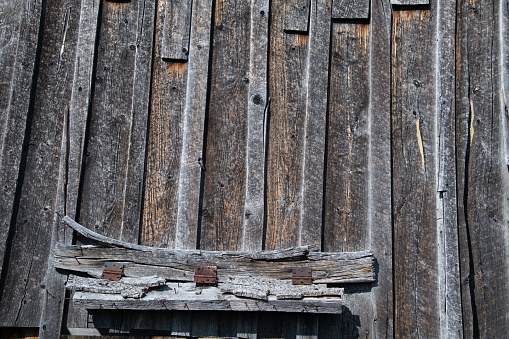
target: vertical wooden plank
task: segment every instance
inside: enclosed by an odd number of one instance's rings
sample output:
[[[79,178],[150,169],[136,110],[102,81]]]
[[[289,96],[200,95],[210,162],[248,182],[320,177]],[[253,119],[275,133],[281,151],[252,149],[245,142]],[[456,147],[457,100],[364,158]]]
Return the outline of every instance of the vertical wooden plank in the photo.
[[[86,225],[94,225],[97,232],[129,242],[138,242],[145,149],[145,141],[147,121],[153,33],[153,2],[141,1],[133,1],[128,3],[104,2],[99,40],[96,71],[94,82],[95,88],[90,117],[89,138],[86,148],[86,161],[80,211],[80,220]]]
[[[508,253],[507,214],[507,165],[505,161],[503,130],[503,118],[505,114],[502,81],[501,56],[503,52],[500,34],[503,27],[500,2],[461,1],[459,4],[458,19],[463,21],[465,25],[459,25],[458,52],[461,61],[457,64],[458,80],[458,107],[457,111],[458,131],[458,185],[461,193],[459,201],[460,228],[462,232],[461,248],[462,262],[462,281],[470,295],[463,294],[464,309],[465,335],[472,332],[474,337],[494,337],[505,336],[509,329],[509,316],[508,295],[509,291],[507,257]]]
[[[203,206],[201,216],[201,231],[200,248],[210,250],[236,250],[241,247],[243,218],[245,202],[246,182],[246,169],[245,165],[247,130],[248,93],[250,80],[250,36],[251,2],[245,2],[241,5],[235,5],[235,1],[221,0],[216,2],[213,37],[214,45],[210,75],[211,86],[208,113],[206,156],[206,168],[204,184]]]
[[[42,0],[34,1],[15,1],[5,0],[0,2],[0,141],[0,202],[0,274],[2,274],[4,260],[6,253],[10,227],[15,206],[14,205],[22,154],[22,148],[29,115],[29,107],[34,95],[35,83],[34,75],[39,37],[39,29],[41,22]]]
[[[368,117],[369,103],[369,28],[368,24],[348,23],[344,24],[334,23],[332,30],[332,50],[330,80],[330,95],[327,150],[327,168],[325,198],[324,250],[333,252],[366,250],[368,234],[366,221],[368,217],[368,171],[369,121]]]
[[[308,53],[308,63],[306,73],[307,86],[306,101],[306,115],[304,125],[304,136],[302,172],[302,207],[300,211],[300,235],[298,245],[313,245],[320,246],[322,238],[323,191],[324,183],[325,147],[328,96],[329,60],[331,13],[330,1],[314,1],[311,6],[310,27]]]
[[[370,0],[333,0],[332,11],[332,18],[345,19],[365,19],[369,18]]]
[[[141,244],[158,247],[174,247],[177,218],[178,186],[179,179],[180,157],[182,150],[182,128],[187,88],[187,71],[190,63],[165,62],[161,58],[162,33],[164,21],[165,2],[158,2],[156,19],[152,83],[150,105],[150,113],[148,125],[146,171],[143,202],[143,218],[140,239]]]
[[[371,248],[377,261],[377,282],[371,288],[373,314],[370,333],[373,338],[394,338],[393,299],[393,244],[392,211],[391,190],[392,186],[391,147],[391,137],[389,132],[391,128],[391,89],[389,85],[391,80],[391,6],[388,0],[372,2],[370,26],[370,72],[369,89],[370,93],[369,116],[370,126],[369,149],[369,193],[368,202],[369,206],[367,221],[369,225]]]
[[[186,0],[167,0],[165,4],[164,20],[161,43],[161,56],[163,59],[176,60],[188,60],[189,46],[192,4],[192,1]]]
[[[456,5],[455,1],[438,1],[437,5],[436,68],[436,106],[437,132],[436,148],[437,186],[437,224],[438,280],[440,323],[440,334],[442,338],[463,337],[459,267],[458,232],[456,197],[456,176],[455,151],[455,53]]]
[[[369,225],[366,221],[369,217],[369,151],[370,131],[369,108],[369,25],[356,22],[350,23],[334,23],[332,27],[329,118],[328,122],[327,167],[325,190],[325,212],[323,244],[324,250],[333,252],[365,250],[370,248]],[[335,317],[341,324],[338,329],[342,337],[355,337],[361,334],[370,333],[373,319],[371,295],[369,293],[368,285],[355,292],[345,293],[345,315]]]
[[[246,168],[245,203],[243,217],[242,237],[239,249],[255,251],[262,250],[264,218],[265,213],[264,196],[265,189],[264,185],[265,175],[266,114],[269,107],[269,100],[267,90],[267,64],[269,0],[253,0],[251,6],[250,53],[247,117]]]
[[[285,31],[292,32],[300,32],[304,33],[308,31],[310,8],[310,0],[285,0],[284,5],[284,18],[283,27]]]
[[[304,145],[305,129],[304,125],[307,99],[307,83],[308,35],[289,34],[283,31],[284,10],[284,0],[274,0],[271,4],[271,19],[269,53],[269,92],[271,96],[271,101],[268,120],[268,141],[266,197],[267,221],[265,243],[265,249],[275,249],[296,246],[300,238],[300,226],[302,202],[303,149]]]
[[[183,135],[178,188],[178,206],[175,248],[188,249],[196,249],[198,227],[200,191],[203,162],[203,144],[207,91],[207,81],[209,61],[209,54],[211,47],[210,35],[212,12],[212,0],[194,0],[193,5],[193,11],[191,27],[191,41],[187,79],[187,90],[183,121]]]
[[[426,337],[440,337],[440,319],[436,310],[438,303],[436,212],[436,174],[435,147],[436,133],[435,110],[435,56],[430,57],[436,53],[435,36],[436,8],[433,4],[429,10],[424,9],[408,10],[403,9],[393,11],[392,51],[392,148],[393,167],[394,243],[395,333],[397,337],[421,336]]]

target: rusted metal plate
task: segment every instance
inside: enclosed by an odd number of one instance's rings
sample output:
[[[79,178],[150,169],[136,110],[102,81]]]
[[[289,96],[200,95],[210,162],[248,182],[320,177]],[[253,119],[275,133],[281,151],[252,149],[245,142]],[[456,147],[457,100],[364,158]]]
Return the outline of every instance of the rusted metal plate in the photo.
[[[194,282],[198,284],[215,285],[217,285],[217,266],[196,266],[195,269]]]
[[[105,263],[103,272],[100,279],[104,279],[112,281],[119,281],[122,275],[123,271],[123,264],[115,263]]]
[[[292,271],[292,284],[295,285],[311,285],[312,283],[312,272],[311,268],[294,268]]]

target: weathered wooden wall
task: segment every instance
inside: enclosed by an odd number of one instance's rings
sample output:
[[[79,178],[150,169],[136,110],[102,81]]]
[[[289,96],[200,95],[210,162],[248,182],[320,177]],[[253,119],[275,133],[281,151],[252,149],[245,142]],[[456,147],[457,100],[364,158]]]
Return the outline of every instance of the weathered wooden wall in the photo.
[[[439,338],[504,337],[509,331],[509,116],[505,87],[509,87],[508,0],[351,0],[137,0],[123,1],[101,0],[0,0],[0,297],[0,327],[39,327],[41,337],[54,338],[64,328],[111,328],[111,333],[153,330],[173,335],[247,337],[416,337]],[[87,312],[68,302],[62,285],[66,276],[55,271],[49,258],[55,243],[82,241],[62,225],[59,215],[68,215],[99,233],[133,243],[179,249],[256,250],[315,245],[327,252],[373,250],[377,263],[377,283],[347,288],[344,313],[340,315],[180,312]]]

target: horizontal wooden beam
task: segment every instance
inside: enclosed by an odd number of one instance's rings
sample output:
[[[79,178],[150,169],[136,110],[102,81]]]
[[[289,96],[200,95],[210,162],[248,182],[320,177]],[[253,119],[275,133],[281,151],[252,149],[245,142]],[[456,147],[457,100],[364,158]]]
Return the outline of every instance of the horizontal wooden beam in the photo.
[[[265,301],[246,298],[240,298],[230,294],[223,294],[219,288],[211,287],[197,287],[192,283],[170,283],[164,288],[150,291],[141,299],[125,298],[118,294],[107,294],[80,292],[74,293],[73,301],[76,305],[89,309],[111,309],[134,310],[196,310],[219,311],[265,311],[342,314],[343,309],[341,297],[317,298],[307,298],[300,300],[281,300],[272,295]]]

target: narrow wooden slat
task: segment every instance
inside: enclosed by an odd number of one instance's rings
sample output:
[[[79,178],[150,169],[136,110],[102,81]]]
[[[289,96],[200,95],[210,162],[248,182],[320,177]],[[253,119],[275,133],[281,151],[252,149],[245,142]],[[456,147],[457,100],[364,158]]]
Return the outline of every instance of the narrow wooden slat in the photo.
[[[302,203],[302,190],[303,160],[307,95],[308,35],[287,34],[283,31],[284,9],[284,0],[276,0],[271,2],[271,18],[269,56],[269,91],[271,99],[268,121],[268,141],[266,193],[266,226],[265,249],[272,249],[296,246],[300,238],[300,227]]]
[[[332,30],[332,52],[330,82],[330,95],[327,152],[327,169],[325,195],[324,250],[329,251],[339,251],[362,250],[366,248],[368,231],[366,222],[368,215],[368,188],[369,182],[368,171],[369,121],[368,113],[369,105],[368,51],[369,26],[365,24],[344,24],[334,23]]]
[[[207,81],[209,61],[209,53],[211,46],[210,35],[212,12],[212,0],[194,0],[193,5],[193,11],[191,27],[191,42],[189,58],[186,99],[183,120],[183,135],[178,187],[178,206],[175,248],[184,249],[195,249],[197,242],[200,192],[203,161],[203,142],[207,92]]]
[[[509,239],[507,231],[507,207],[508,175],[504,149],[503,117],[505,113],[502,83],[502,73],[508,71],[501,69],[505,39],[500,36],[507,23],[507,17],[500,16],[505,6],[498,2],[485,3],[480,1],[466,2],[459,2],[458,20],[466,22],[460,28],[457,49],[463,63],[458,64],[458,100],[461,104],[457,111],[458,131],[458,186],[463,189],[458,211],[463,214],[460,223],[463,237],[460,243],[462,259],[462,281],[464,288],[463,300],[467,311],[464,321],[469,333],[473,333],[473,337],[493,337],[504,336],[509,330],[509,295],[509,287],[507,278],[508,266],[507,256]],[[479,55],[489,55],[489,58],[479,58]]]
[[[77,211],[77,204],[82,167],[82,163],[85,144],[85,133],[87,125],[88,113],[91,99],[93,67],[97,34],[98,16],[100,4],[100,0],[94,0],[92,1],[83,1],[81,5],[80,20],[78,34],[78,38],[71,98],[69,109],[69,153],[68,172],[66,194],[66,214],[74,217]]]
[[[165,2],[164,22],[163,26],[161,42],[161,57],[165,59],[186,61],[188,59],[189,49],[190,32],[192,5],[192,1],[186,0],[169,0]]]
[[[436,151],[435,147],[436,133],[436,114],[434,106],[436,96],[435,77],[435,57],[429,57],[436,53],[436,43],[433,37],[436,30],[436,6],[434,3],[429,10],[423,9],[412,10],[406,9],[393,11],[392,50],[392,131],[394,240],[395,334],[402,337],[416,336],[433,337],[440,337],[440,320],[436,310],[439,301],[438,286],[436,208]]]
[[[371,249],[375,254],[378,269],[377,282],[371,289],[373,313],[368,330],[371,335],[376,338],[390,338],[394,337],[393,300],[393,245],[392,222],[392,202],[388,198],[391,194],[391,158],[391,140],[390,136],[391,124],[390,108],[391,104],[391,90],[389,85],[391,74],[391,6],[389,0],[372,2],[370,28],[371,33],[370,48],[370,89],[369,119],[370,123],[369,166],[370,195],[368,200],[369,208],[368,220],[370,231]]]
[[[214,42],[214,50],[209,78],[211,83],[208,116],[206,154],[206,168],[204,182],[203,205],[201,213],[201,231],[200,248],[211,250],[235,250],[241,247],[246,187],[246,153],[248,97],[250,80],[250,63],[251,3],[244,1],[242,6],[237,6],[233,0],[216,1],[213,38]],[[256,151],[263,151],[262,146]]]
[[[325,298],[308,298],[301,300],[278,300],[274,298],[267,301],[257,301],[252,299],[240,298],[227,294],[223,294],[217,289],[210,288],[201,290],[201,293],[196,293],[196,287],[187,286],[195,284],[181,284],[180,288],[187,291],[174,293],[173,285],[168,286],[168,290],[156,290],[148,292],[146,296],[140,299],[124,298],[120,295],[83,292],[76,292],[73,297],[73,302],[87,309],[136,310],[156,310],[209,311],[257,311],[306,313],[323,313],[340,314],[342,310],[341,299]],[[218,335],[218,322],[216,317],[201,313],[195,314],[201,326],[192,326],[197,335]]]
[[[2,273],[4,260],[14,208],[14,203],[22,154],[22,148],[29,115],[29,108],[35,86],[33,86],[37,50],[39,38],[39,31],[42,9],[42,1],[13,1],[5,0],[0,2],[0,108],[0,247],[0,274]]]
[[[396,5],[427,5],[429,4],[429,0],[391,0],[391,4]]]
[[[343,19],[365,19],[369,18],[370,0],[333,0],[332,9],[332,18]]]
[[[246,184],[245,202],[243,218],[242,238],[239,247],[243,250],[261,250],[263,242],[263,230],[265,209],[264,202],[265,158],[266,118],[269,107],[269,101],[267,90],[267,63],[269,0],[253,0],[251,5],[250,56],[247,119]]]
[[[463,337],[460,276],[459,263],[456,179],[455,144],[455,55],[456,1],[437,1],[437,15],[436,86],[436,104],[437,124],[436,157],[438,174],[437,191],[437,221],[438,269],[440,324],[440,334],[442,338]]]
[[[308,32],[308,28],[310,9],[310,0],[284,0],[284,20],[283,27],[285,31],[294,32]]]
[[[146,165],[146,172],[144,185],[143,210],[143,221],[141,227],[140,244],[161,247],[174,247],[177,215],[179,171],[182,147],[182,123],[184,115],[187,86],[187,77],[188,63],[166,62],[161,59],[161,35],[156,33],[155,37],[152,81],[150,101],[150,113],[148,127]],[[155,32],[161,32],[163,28],[165,2],[158,2]]]
[[[368,24],[333,23],[332,30],[329,115],[327,153],[327,170],[325,188],[325,207],[324,240],[323,249],[328,251],[366,250],[370,245],[369,238],[370,226],[367,222],[369,214],[369,148],[370,132],[369,109],[369,36],[370,30]],[[371,330],[373,319],[373,308],[369,288],[345,295],[345,314],[341,320],[341,325],[337,329],[343,337],[351,337],[358,333],[364,333]]]
[[[80,212],[80,218],[86,225],[93,225],[95,230],[112,237],[132,242],[138,242],[139,219],[137,215],[141,209],[141,193],[145,152],[144,152],[150,72],[153,19],[149,19],[150,7],[153,3],[132,1],[128,3],[105,2],[102,12],[97,59],[97,69],[94,81],[95,88],[90,117],[89,140],[86,146],[86,170],[84,174]],[[135,203],[128,206],[123,205],[126,200]],[[109,84],[115,84],[114,90]],[[125,219],[124,212],[128,213]]]
[[[307,244],[320,246],[322,238],[323,190],[325,158],[325,142],[328,98],[329,60],[331,13],[330,1],[318,1],[312,3],[311,9],[307,72],[306,115],[304,125],[304,150],[302,168],[302,207],[300,211],[300,234],[298,245]]]

